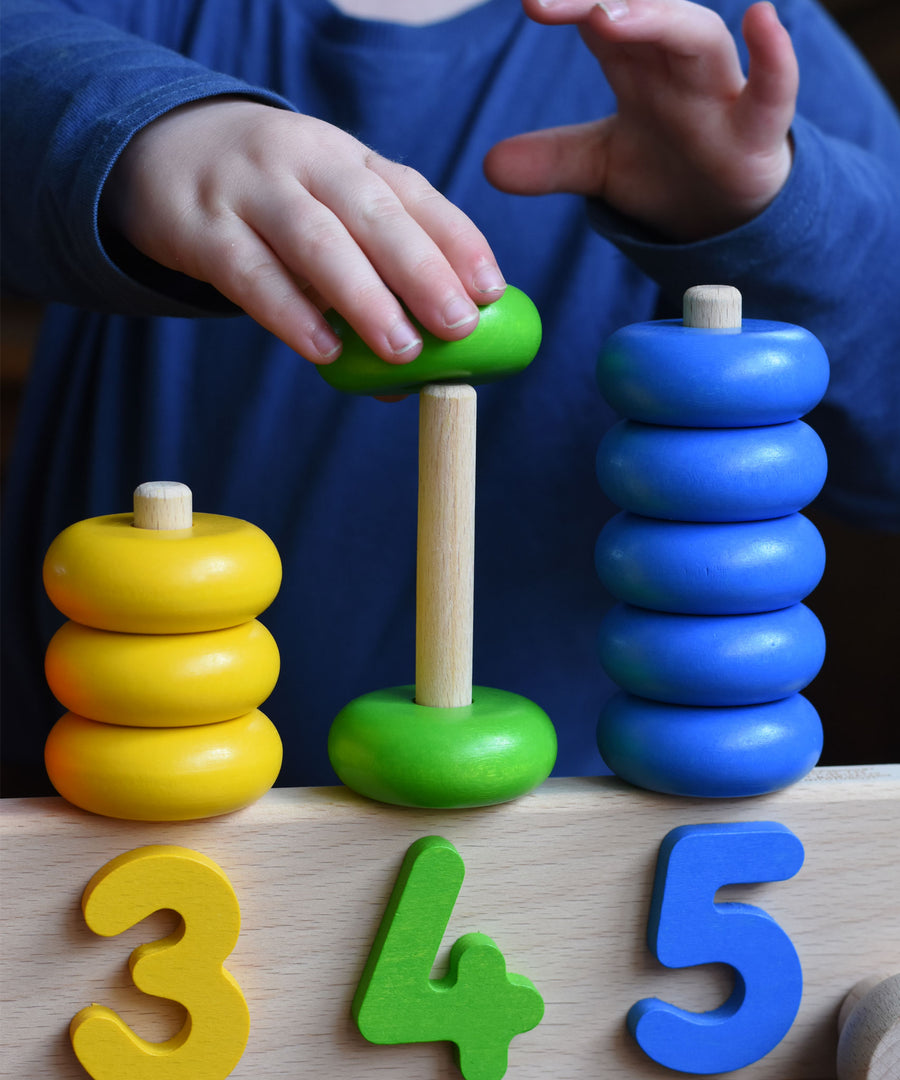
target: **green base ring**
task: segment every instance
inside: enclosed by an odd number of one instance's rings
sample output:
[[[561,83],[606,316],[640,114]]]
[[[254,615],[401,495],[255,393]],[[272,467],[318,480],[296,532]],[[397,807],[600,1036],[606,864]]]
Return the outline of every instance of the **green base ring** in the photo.
[[[543,709],[518,694],[473,686],[473,704],[454,708],[423,707],[415,702],[413,685],[379,690],[354,699],[335,718],[329,735],[328,750],[331,763],[343,783],[363,796],[394,805],[447,809],[493,805],[519,797],[534,789],[548,777],[556,760],[557,744],[554,727]]]

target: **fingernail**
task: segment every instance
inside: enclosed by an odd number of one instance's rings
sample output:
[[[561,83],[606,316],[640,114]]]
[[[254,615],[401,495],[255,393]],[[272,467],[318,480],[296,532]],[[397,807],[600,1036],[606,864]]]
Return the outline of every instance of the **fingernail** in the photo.
[[[456,329],[478,319],[478,310],[469,300],[461,297],[456,297],[448,303],[444,310],[443,317],[444,324],[447,329]]]
[[[313,343],[318,352],[322,362],[329,362],[335,359],[341,350],[342,344],[341,340],[329,330],[320,327],[313,335]]]
[[[475,274],[473,281],[474,286],[478,292],[486,294],[493,293],[500,293],[505,289],[506,283],[502,275],[498,269],[494,267],[484,267]]]
[[[621,20],[629,14],[629,5],[628,0],[601,0],[597,6],[601,8],[612,23]]]
[[[403,321],[395,325],[388,335],[388,342],[395,356],[402,356],[411,351],[422,344],[422,339],[415,331],[411,325]]]
[[[781,22],[777,9],[774,3],[770,0],[766,0],[766,6],[771,9],[771,13],[780,24]]]

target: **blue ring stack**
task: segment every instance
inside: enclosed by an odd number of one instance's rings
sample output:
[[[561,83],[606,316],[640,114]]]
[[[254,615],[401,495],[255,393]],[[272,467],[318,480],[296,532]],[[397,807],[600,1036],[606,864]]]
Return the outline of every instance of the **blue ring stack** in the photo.
[[[826,477],[826,453],[816,433],[799,419],[821,399],[828,381],[828,359],[815,336],[790,324],[740,319],[740,293],[725,286],[700,286],[685,294],[685,319],[627,326],[610,337],[597,364],[598,383],[609,404],[624,417],[603,439],[597,454],[597,475],[604,493],[623,510],[601,531],[596,550],[597,574],[618,603],[603,621],[599,637],[600,663],[621,689],[603,709],[596,734],[601,755],[613,772],[637,787],[693,797],[741,797],[777,790],[801,778],[816,764],[822,747],[822,727],[814,707],[799,693],[816,675],[824,657],[824,633],[816,617],[801,601],[816,587],[824,569],[824,546],[816,528],[798,511],[816,497]]]

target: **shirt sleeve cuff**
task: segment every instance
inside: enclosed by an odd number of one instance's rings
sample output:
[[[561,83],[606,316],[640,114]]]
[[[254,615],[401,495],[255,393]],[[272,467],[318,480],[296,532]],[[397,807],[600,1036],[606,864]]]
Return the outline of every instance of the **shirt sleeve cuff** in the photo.
[[[692,285],[707,283],[746,284],[752,302],[764,305],[768,302],[771,317],[771,297],[764,296],[767,280],[778,281],[783,277],[783,260],[809,247],[814,237],[824,187],[823,152],[815,130],[798,116],[792,130],[794,142],[794,161],[787,181],[773,201],[756,217],[734,230],[703,240],[687,243],[671,242],[614,210],[601,200],[588,200],[588,216],[593,229],[613,244],[661,288],[661,308],[679,310],[682,293]]]

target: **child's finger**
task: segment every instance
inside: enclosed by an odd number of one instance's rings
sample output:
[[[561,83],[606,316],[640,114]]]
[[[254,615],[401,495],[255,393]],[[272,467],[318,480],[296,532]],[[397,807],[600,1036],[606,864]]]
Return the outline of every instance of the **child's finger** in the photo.
[[[541,23],[579,23],[584,38],[604,66],[622,46],[644,46],[666,56],[664,72],[670,89],[676,87],[699,93],[723,90],[727,93],[738,92],[744,82],[734,41],[721,17],[709,8],[686,0],[604,0],[600,3],[583,0],[522,0],[526,12]]]
[[[326,202],[386,284],[428,330],[445,339],[461,338],[474,329],[479,317],[474,295],[483,304],[502,295],[503,281],[487,242],[465,215],[446,200],[416,171],[370,154],[364,169],[347,172],[348,184],[333,176],[324,177],[317,172],[307,179],[311,191]],[[336,302],[335,306],[350,320],[350,314]]]
[[[607,164],[606,145],[614,117],[596,122],[531,132],[504,140],[491,148],[484,161],[484,170],[489,181],[501,190],[511,194],[536,195],[564,192],[586,195],[597,195],[604,190]]]
[[[206,232],[196,251],[190,272],[201,280],[207,281],[255,320],[307,359],[315,363],[328,363],[339,355],[341,342],[316,306],[306,295],[301,283],[296,280],[266,243],[251,229],[236,217],[229,226]]]
[[[772,4],[765,0],[750,7],[744,16],[743,31],[749,54],[748,82],[744,90],[745,99],[755,109],[774,112],[779,122],[783,121],[785,111],[792,112],[799,81],[798,65],[789,34],[782,25]]]
[[[396,193],[376,172],[355,161],[338,157],[331,165],[308,169],[303,183],[289,175],[268,184],[264,199],[254,199],[242,207],[242,216],[271,248],[293,276],[307,280],[327,305],[340,311],[378,355],[387,360],[402,362],[413,359],[421,347],[420,335],[411,325],[398,298],[430,331],[448,340],[465,336],[478,322],[478,309],[440,245],[418,223]],[[431,198],[454,227],[457,237],[468,237],[467,247],[499,274],[487,244],[467,218],[429,187]],[[481,298],[483,303],[500,296],[502,288]]]
[[[597,6],[597,0],[522,0],[522,7],[527,16],[540,23],[544,23],[549,25],[556,24],[580,22],[587,18],[593,8]],[[618,7],[622,9],[622,0],[614,0]]]
[[[391,288],[337,214],[292,177],[283,175],[269,182],[264,198],[254,198],[239,205],[237,217],[245,222],[292,280],[303,279],[330,306],[340,311],[372,349],[386,361],[403,362],[413,359],[421,349],[421,336],[411,323]],[[411,233],[421,235],[421,230],[414,225],[397,237],[397,242],[408,246],[407,257],[414,263],[418,256]],[[237,255],[226,251],[222,254],[237,263]],[[240,267],[235,271],[240,281]],[[456,279],[448,269],[447,276]]]
[[[720,16],[709,8],[682,0],[632,0],[627,16],[612,18],[601,8],[594,8],[588,21],[588,27],[606,41],[615,45],[649,46],[666,59],[666,67],[671,80],[669,87],[702,94],[730,93],[739,89],[744,81],[734,40]]]
[[[383,158],[376,158],[368,166],[385,180],[400,199],[405,210],[436,244],[472,300],[480,306],[500,298],[505,289],[505,280],[486,238],[467,215],[437,191],[415,170]]]

